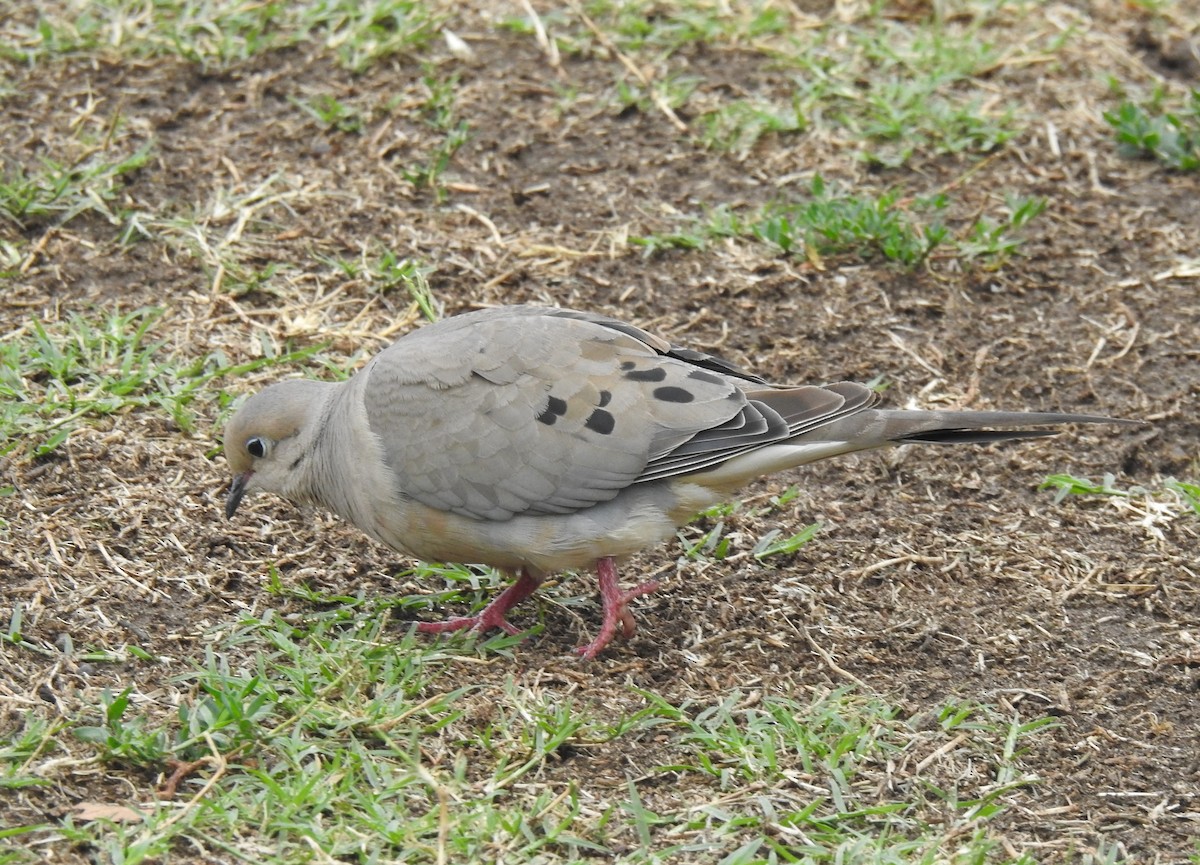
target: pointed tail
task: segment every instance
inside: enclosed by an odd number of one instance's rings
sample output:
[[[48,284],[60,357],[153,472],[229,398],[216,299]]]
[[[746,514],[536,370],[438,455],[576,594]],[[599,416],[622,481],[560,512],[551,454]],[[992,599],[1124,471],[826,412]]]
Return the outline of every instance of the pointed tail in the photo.
[[[816,461],[854,452],[912,443],[955,444],[984,443],[1044,437],[1057,434],[1060,430],[1051,427],[1074,423],[1132,425],[1143,425],[1142,421],[1069,413],[987,411],[928,411],[867,408],[815,426],[790,438],[742,453],[696,476],[712,488],[733,490],[750,479]]]
[[[1054,427],[1070,423],[1140,425],[1142,421],[1069,413],[990,411],[922,411],[879,409],[870,409],[858,415],[845,418],[844,424],[858,426],[858,435],[850,433],[849,440],[861,439],[865,432],[867,440],[877,442],[866,447],[886,444],[923,443],[946,444],[983,443],[1050,436],[1057,434],[1061,430],[1029,428],[1034,427]],[[840,438],[838,429],[826,428],[823,434]]]

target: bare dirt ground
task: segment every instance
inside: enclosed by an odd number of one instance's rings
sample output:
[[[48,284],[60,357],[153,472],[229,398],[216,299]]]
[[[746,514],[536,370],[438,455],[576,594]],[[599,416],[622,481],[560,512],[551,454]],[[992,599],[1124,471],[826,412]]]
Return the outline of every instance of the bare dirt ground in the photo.
[[[0,331],[100,308],[168,307],[158,335],[187,356],[257,357],[263,344],[330,342],[334,354],[370,353],[417,323],[406,296],[370,292],[355,279],[318,266],[315,255],[355,258],[369,239],[434,266],[429,281],[448,315],[483,304],[537,301],[614,314],[788,382],[887,379],[889,401],[935,407],[1058,409],[1148,419],[1149,428],[1086,428],[1034,444],[976,449],[910,449],[819,464],[747,491],[757,503],[797,482],[801,495],[763,518],[736,513],[726,525],[743,552],[768,529],[822,522],[817,539],[785,559],[674,563],[679,549],[652,549],[625,567],[626,578],[665,568],[664,590],[638,604],[639,634],[583,668],[569,651],[599,620],[595,604],[573,617],[547,608],[545,634],[518,649],[516,665],[603,691],[607,683],[645,684],[672,700],[789,679],[844,685],[855,679],[918,716],[945,696],[1056,717],[1061,724],[1026,757],[1042,774],[1033,807],[1005,815],[1012,837],[1057,843],[1064,831],[1114,839],[1137,861],[1185,861],[1200,830],[1200,604],[1196,562],[1200,521],[1185,514],[1169,521],[1121,500],[1070,498],[1058,504],[1036,485],[1052,471],[1150,486],[1167,476],[1196,482],[1200,443],[1200,176],[1119,157],[1097,112],[1112,105],[1093,60],[1135,78],[1200,84],[1195,66],[1167,65],[1127,6],[1105,3],[1058,12],[1089,17],[1089,37],[1057,61],[998,71],[996,93],[1041,120],[989,157],[921,157],[896,172],[867,170],[831,135],[768,136],[744,158],[700,148],[651,105],[623,110],[604,99],[618,68],[603,52],[565,58],[556,70],[532,38],[492,27],[487,12],[464,12],[456,28],[476,52],[472,63],[441,53],[435,62],[458,75],[456,111],[471,133],[446,170],[444,201],[400,176],[435,133],[402,106],[427,99],[419,64],[401,57],[356,76],[305,46],[255,58],[229,71],[207,72],[184,60],[59,61],[9,70],[0,134],[7,158],[33,163],[54,141],[121,108],[132,136],[156,140],[152,161],[125,179],[126,202],[146,212],[199,211],[209,240],[259,232],[257,267],[307,261],[249,290],[229,290],[230,276],[184,245],[149,241],[121,247],[114,226],[92,213],[61,227],[30,226],[37,250],[2,286]],[[227,479],[211,417],[189,435],[154,413],[128,412],[79,430],[54,457],[0,460],[14,494],[0,500],[0,600],[26,606],[23,638],[48,646],[142,646],[169,660],[201,654],[207,630],[257,602],[267,567],[330,590],[419,591],[389,578],[406,563],[326,516],[305,516],[264,497],[235,525],[220,513]],[[943,259],[909,272],[881,261],[796,259],[743,240],[643,256],[625,237],[677,230],[677,217],[710,202],[764,203],[780,193],[779,179],[818,172],[859,189],[951,189],[953,213],[965,220],[1014,190],[1048,197],[1049,210],[1026,230],[1023,250],[996,270]],[[128,679],[123,665],[78,665],[4,646],[4,729],[28,712],[53,713]],[[757,59],[735,47],[689,46],[672,60],[704,73],[706,89],[762,80]],[[367,122],[359,134],[327,128],[294,106],[321,93],[360,107]],[[263,187],[247,224],[209,206],[220,191]],[[98,770],[62,781],[54,795],[87,798],[116,781]],[[61,804],[37,790],[22,798],[20,821],[42,821]],[[596,761],[592,771],[620,776],[644,757],[627,753],[621,766]],[[169,662],[135,675],[168,678],[181,670]],[[226,385],[243,393],[282,371]]]

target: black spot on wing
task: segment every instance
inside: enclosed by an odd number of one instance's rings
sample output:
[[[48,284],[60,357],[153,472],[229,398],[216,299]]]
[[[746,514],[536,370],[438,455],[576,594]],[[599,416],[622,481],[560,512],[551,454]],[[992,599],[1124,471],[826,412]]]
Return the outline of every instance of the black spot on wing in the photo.
[[[547,407],[541,414],[537,416],[537,420],[548,426],[554,424],[558,417],[565,415],[567,411],[567,403],[559,397],[549,396]]]
[[[675,386],[664,386],[655,389],[652,394],[655,398],[665,402],[680,403],[688,403],[696,399],[693,393],[683,388]]]
[[[607,390],[601,390],[599,393],[599,397],[598,406],[601,407],[608,405],[612,398],[611,392]]]
[[[759,376],[742,369],[722,358],[676,345],[672,345],[666,355],[686,361],[698,367],[718,373],[761,384],[766,382]]]
[[[613,415],[604,409],[597,408],[591,414],[585,423],[585,428],[602,435],[607,435],[611,433],[615,426],[615,419]]]
[[[667,375],[666,369],[662,367],[652,367],[647,369],[633,369],[626,372],[624,377],[632,381],[647,382],[659,382],[664,380]]]
[[[699,369],[690,371],[687,378],[711,384],[722,384],[725,380],[715,374]]]

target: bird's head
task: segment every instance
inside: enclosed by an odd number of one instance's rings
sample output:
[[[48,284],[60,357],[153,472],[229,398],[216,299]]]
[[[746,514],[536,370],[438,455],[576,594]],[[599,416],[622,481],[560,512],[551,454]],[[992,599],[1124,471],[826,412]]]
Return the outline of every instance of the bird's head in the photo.
[[[225,504],[226,517],[232,518],[245,494],[257,490],[274,492],[290,499],[300,497],[316,432],[315,427],[320,421],[324,397],[330,384],[307,380],[291,380],[272,385],[248,399],[237,411],[225,428],[224,449],[233,477]]]

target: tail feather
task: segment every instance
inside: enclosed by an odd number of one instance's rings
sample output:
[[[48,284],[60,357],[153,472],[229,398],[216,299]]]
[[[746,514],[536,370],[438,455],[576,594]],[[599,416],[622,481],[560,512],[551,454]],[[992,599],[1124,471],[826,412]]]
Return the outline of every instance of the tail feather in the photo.
[[[750,479],[812,462],[853,452],[912,443],[952,444],[974,444],[1046,437],[1058,434],[1060,429],[1036,429],[1072,423],[1142,425],[1142,421],[1081,414],[1039,412],[969,411],[923,411],[868,408],[805,430],[783,441],[773,442],[703,466],[695,477],[713,488],[733,490]]]
[[[1054,435],[1056,429],[1035,429],[1074,423],[1128,424],[1140,422],[1083,414],[1043,412],[979,411],[933,411],[872,408],[843,417],[800,436],[800,440],[815,438],[859,443],[862,450],[892,444],[919,443],[980,443]]]
[[[1019,439],[1026,439],[1056,436],[1060,431],[1055,429],[1035,430],[986,430],[964,429],[944,429],[925,432],[918,432],[892,439],[896,443],[969,444],[988,443]]]

